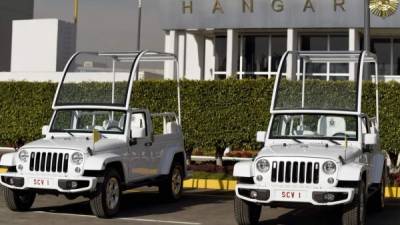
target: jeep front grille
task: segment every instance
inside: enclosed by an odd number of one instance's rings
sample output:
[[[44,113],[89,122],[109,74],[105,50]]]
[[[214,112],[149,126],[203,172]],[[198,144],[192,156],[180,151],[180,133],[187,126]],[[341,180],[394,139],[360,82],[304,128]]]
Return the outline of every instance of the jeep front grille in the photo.
[[[68,172],[68,168],[69,154],[67,153],[61,153],[41,152],[31,152],[30,159],[29,170],[31,171],[42,172],[51,172],[66,173]]]
[[[318,162],[312,163],[314,162],[309,162],[287,161],[273,161],[272,164],[271,178],[271,182],[276,183],[303,183],[312,184],[310,183],[319,184],[319,177],[320,165]]]

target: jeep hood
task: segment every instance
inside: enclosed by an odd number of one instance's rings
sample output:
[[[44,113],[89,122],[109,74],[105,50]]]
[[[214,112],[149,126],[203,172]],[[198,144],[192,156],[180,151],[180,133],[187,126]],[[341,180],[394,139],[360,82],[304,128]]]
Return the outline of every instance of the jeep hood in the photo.
[[[123,147],[127,145],[124,141],[116,139],[102,138],[93,146],[93,139],[84,137],[57,137],[59,138],[47,139],[45,138],[29,143],[22,147],[22,149],[38,149],[55,150],[59,149],[60,150],[75,150],[85,152],[87,152],[87,148],[89,147],[96,152],[110,150]]]
[[[328,158],[337,161],[341,160],[338,158],[341,157],[345,160],[349,160],[360,155],[362,151],[354,147],[336,146],[330,146],[326,147],[326,145],[322,144],[294,144],[285,146],[281,145],[276,145],[265,147],[260,151],[257,157],[265,157],[263,156],[272,157],[298,157],[321,158]]]

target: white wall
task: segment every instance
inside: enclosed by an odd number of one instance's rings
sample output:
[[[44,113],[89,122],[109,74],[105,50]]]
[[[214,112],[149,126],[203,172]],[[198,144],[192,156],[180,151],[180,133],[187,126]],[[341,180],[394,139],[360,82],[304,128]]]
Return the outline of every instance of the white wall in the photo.
[[[204,62],[204,47],[205,39],[203,34],[199,34],[188,32],[186,34],[186,55],[185,53],[186,61],[185,59],[186,64],[185,68],[186,70],[185,74],[185,78],[191,80],[202,80],[203,76]]]
[[[34,20],[19,20],[13,21],[12,51],[11,58],[11,71],[16,72],[24,72],[28,71],[33,72],[45,71],[50,72],[61,71],[69,58],[75,50],[75,30],[72,24],[60,21],[56,19],[36,19]]]
[[[177,44],[178,40],[176,31],[174,30],[169,30],[171,31],[166,31],[165,38],[165,52],[168,53],[176,54],[177,50]],[[164,63],[164,79],[168,79],[171,80],[176,79],[176,69],[178,69],[179,68],[175,68],[175,62],[171,61],[169,61]]]
[[[35,72],[29,71],[31,72],[0,72],[0,82],[4,81],[8,82],[13,81],[17,82],[21,81],[32,82],[46,82],[59,83],[63,75],[63,72]],[[78,76],[73,76],[73,80],[69,79],[67,82],[71,81],[74,82],[89,81],[93,81],[104,82],[112,80],[112,73],[107,73],[101,72],[97,73],[93,72],[88,73],[88,72],[85,73],[82,72],[79,80]],[[163,80],[163,70],[153,69],[154,70],[139,71],[139,80]],[[127,75],[126,73],[116,73],[116,81],[126,81]]]
[[[206,37],[205,42],[205,50],[204,69],[204,79],[207,80],[214,80],[213,73],[215,69],[215,62],[214,49],[215,47],[214,42],[214,38],[212,37]]]
[[[0,81],[17,81],[38,82],[53,82],[55,83],[60,81],[62,74],[62,72],[0,72]]]

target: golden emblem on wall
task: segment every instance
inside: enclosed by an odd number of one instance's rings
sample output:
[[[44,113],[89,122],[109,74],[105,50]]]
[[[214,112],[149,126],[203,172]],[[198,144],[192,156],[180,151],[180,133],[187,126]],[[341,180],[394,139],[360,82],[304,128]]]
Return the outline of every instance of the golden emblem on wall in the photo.
[[[377,16],[385,18],[386,17],[388,17],[392,15],[397,11],[399,3],[399,0],[370,0],[370,9],[373,14]]]

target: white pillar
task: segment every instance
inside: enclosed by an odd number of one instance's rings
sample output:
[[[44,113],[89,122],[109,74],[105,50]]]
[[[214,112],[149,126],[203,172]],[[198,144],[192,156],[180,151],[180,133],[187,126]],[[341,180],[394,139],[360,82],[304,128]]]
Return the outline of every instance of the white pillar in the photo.
[[[185,68],[186,60],[185,62],[186,56],[186,51],[185,53],[186,45],[186,34],[183,32],[178,34],[178,60],[179,64],[178,73],[180,78],[184,78],[185,74]]]
[[[233,75],[237,75],[237,69],[238,65],[237,64],[238,60],[239,48],[238,37],[238,33],[236,30],[232,29],[228,29],[227,32],[227,43],[226,68],[227,78]]]
[[[186,37],[186,55],[185,78],[191,80],[202,80],[203,76],[204,58],[204,46],[205,40],[203,35],[195,33],[187,32]]]
[[[214,45],[214,38],[212,37],[206,37],[205,42],[205,50],[204,69],[204,79],[207,80],[213,80],[214,78],[213,76],[215,68],[215,64]]]
[[[165,35],[165,52],[168,53],[176,54],[177,52],[177,44],[176,31],[174,30],[169,30],[171,31],[167,31]],[[171,61],[169,61],[164,63],[164,79],[176,79],[175,67],[175,63]]]
[[[287,29],[287,50],[289,51],[298,50],[298,34],[296,30],[292,28],[288,28],[290,29]],[[287,70],[286,68],[287,74],[287,79],[290,80],[296,80],[297,66],[297,60],[295,56],[293,55],[289,55],[287,58]]]
[[[360,36],[358,30],[355,28],[349,28],[349,33],[348,37],[349,41],[349,51],[355,51],[360,49]],[[355,63],[350,63],[349,68],[349,79],[354,81],[358,70],[357,66],[359,66]]]

